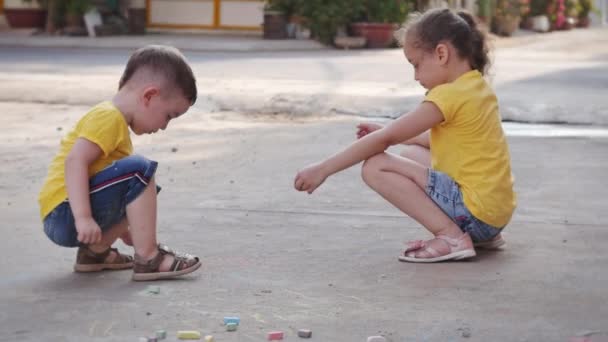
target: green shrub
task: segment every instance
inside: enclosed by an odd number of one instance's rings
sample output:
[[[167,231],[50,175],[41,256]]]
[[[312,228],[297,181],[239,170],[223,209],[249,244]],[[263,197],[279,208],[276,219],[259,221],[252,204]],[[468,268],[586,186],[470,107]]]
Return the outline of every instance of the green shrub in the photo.
[[[332,44],[337,31],[341,27],[345,27],[359,17],[364,9],[363,5],[365,0],[304,0],[301,4],[301,15],[307,18],[307,23],[313,35],[320,41],[325,44]]]
[[[393,23],[400,24],[404,22],[410,9],[409,2],[402,0],[365,0],[364,7],[364,20],[368,22],[381,23]]]

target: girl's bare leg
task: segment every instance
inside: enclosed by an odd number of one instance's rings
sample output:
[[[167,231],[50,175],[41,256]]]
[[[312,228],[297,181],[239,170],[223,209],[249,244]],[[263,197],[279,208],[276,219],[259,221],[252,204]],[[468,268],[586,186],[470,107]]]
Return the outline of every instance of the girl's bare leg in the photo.
[[[382,153],[372,157],[364,162],[362,170],[362,176],[367,185],[396,207],[420,223],[434,235],[443,235],[453,238],[460,238],[463,234],[459,227],[439,208],[425,192],[427,183],[428,167],[411,159],[387,153]],[[424,162],[424,152],[412,145],[408,153],[414,153],[414,157]],[[446,247],[443,242],[434,242],[433,248],[444,251]],[[468,243],[472,249],[472,241],[468,238]]]

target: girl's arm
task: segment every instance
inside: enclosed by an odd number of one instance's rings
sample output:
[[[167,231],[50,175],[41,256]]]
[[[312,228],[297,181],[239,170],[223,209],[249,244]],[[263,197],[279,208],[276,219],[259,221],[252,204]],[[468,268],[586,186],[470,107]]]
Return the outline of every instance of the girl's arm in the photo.
[[[93,142],[83,138],[78,138],[72,148],[65,161],[65,179],[69,202],[75,221],[79,241],[85,244],[93,244],[101,241],[101,230],[93,218],[90,204],[88,167],[101,156],[102,152],[101,148]]]
[[[356,141],[344,150],[332,156],[321,162],[309,166],[299,172],[296,176],[294,183],[295,188],[300,191],[306,191],[311,194],[329,176],[336,173],[386,150],[389,146],[401,143],[407,140],[417,136],[443,121],[443,116],[440,110],[432,103],[428,102],[424,102],[413,111],[401,117],[390,124],[382,128],[371,133]]]
[[[422,133],[414,137],[403,142],[403,144],[410,145],[419,145],[428,148],[430,148],[430,132],[431,131],[427,130]]]

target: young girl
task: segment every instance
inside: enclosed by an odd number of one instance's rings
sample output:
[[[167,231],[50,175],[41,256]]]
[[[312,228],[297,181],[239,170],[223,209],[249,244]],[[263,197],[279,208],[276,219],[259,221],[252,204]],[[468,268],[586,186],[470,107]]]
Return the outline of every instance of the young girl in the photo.
[[[416,108],[385,127],[370,123],[358,125],[358,140],[344,150],[319,163],[312,164],[297,173],[294,185],[297,190],[311,193],[331,175],[363,161],[362,176],[365,183],[396,207],[420,223],[435,236],[431,240],[410,242],[398,260],[412,262],[434,262],[470,258],[476,256],[475,247],[496,248],[505,243],[500,233],[510,220],[516,204],[507,143],[502,129],[496,96],[483,78],[488,62],[488,51],[483,34],[470,14],[438,8],[412,18],[396,34],[403,47],[406,59],[414,66],[416,80],[428,91],[424,101]],[[388,147],[402,143],[408,146],[400,156],[385,152]]]

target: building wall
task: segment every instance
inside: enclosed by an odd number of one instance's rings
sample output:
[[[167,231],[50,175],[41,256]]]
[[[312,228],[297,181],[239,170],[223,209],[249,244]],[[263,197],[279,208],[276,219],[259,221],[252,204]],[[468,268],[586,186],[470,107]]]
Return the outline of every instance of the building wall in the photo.
[[[148,26],[161,28],[206,29],[223,29],[260,30],[263,22],[263,12],[264,0],[147,0]]]

